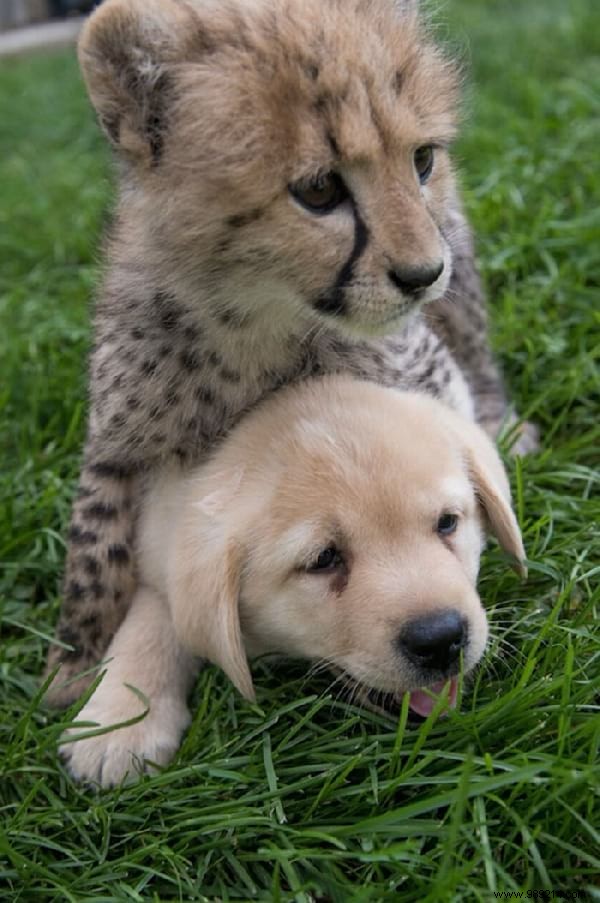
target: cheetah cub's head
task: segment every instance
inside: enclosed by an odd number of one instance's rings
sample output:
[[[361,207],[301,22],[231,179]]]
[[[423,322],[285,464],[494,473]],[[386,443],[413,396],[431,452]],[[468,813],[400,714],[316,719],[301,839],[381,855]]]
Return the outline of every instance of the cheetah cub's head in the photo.
[[[136,255],[182,295],[219,313],[234,306],[240,315],[277,310],[276,320],[286,328],[327,323],[353,335],[389,331],[414,305],[441,297],[448,285],[452,263],[447,211],[456,203],[448,146],[454,135],[458,79],[454,67],[432,44],[411,2],[399,0],[146,0],[107,0],[88,21],[80,42],[80,63],[103,128],[123,161],[120,241],[135,242]]]

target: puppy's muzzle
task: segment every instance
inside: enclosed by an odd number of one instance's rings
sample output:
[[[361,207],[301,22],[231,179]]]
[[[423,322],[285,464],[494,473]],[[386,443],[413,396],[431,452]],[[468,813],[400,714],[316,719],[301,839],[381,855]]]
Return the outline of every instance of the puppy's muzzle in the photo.
[[[406,658],[422,672],[433,672],[449,675],[457,672],[461,651],[466,647],[468,640],[468,623],[460,612],[449,609],[429,614],[410,621],[403,628],[398,638],[398,646]]]

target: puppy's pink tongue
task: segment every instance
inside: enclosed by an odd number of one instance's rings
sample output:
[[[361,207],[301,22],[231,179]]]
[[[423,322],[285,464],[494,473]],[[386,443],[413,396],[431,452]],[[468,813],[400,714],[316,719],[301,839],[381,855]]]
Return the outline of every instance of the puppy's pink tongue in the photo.
[[[436,697],[441,694],[449,682],[448,704],[453,709],[456,705],[458,682],[456,676],[447,681],[440,681],[427,688],[427,692],[424,690],[411,691],[409,695],[409,707],[417,714],[425,718],[430,715],[437,701]]]

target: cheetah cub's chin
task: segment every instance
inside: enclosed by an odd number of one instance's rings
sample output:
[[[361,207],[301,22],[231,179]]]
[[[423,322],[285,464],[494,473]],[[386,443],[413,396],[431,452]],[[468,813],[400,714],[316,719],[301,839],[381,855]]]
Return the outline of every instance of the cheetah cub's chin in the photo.
[[[103,726],[131,720],[144,713],[145,704],[127,685],[136,688],[147,701],[148,714],[135,724],[63,746],[73,776],[107,786],[172,758],[188,720],[186,696],[201,658],[219,665],[247,700],[255,697],[248,659],[270,653],[327,663],[355,687],[359,699],[376,704],[388,695],[398,700],[408,691],[412,710],[426,716],[434,709],[431,693],[447,692],[450,706],[456,703],[457,674],[471,670],[481,658],[487,642],[486,617],[475,587],[485,531],[491,531],[522,572],[524,551],[503,466],[493,444],[478,427],[424,394],[406,393],[341,376],[315,380],[281,390],[247,415],[205,464],[188,473],[166,468],[148,491],[140,517],[137,550],[141,588],[108,651],[107,673],[80,715]]]

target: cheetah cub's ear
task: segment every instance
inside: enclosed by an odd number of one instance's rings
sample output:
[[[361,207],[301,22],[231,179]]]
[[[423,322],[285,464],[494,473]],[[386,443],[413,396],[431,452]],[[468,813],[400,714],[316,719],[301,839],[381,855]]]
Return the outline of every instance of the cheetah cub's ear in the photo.
[[[171,64],[200,56],[206,49],[206,36],[198,17],[191,7],[176,0],[106,0],[87,21],[80,38],[78,49],[79,61],[89,94],[103,128],[112,144],[127,157],[150,166],[160,158],[162,143],[172,84]]]

